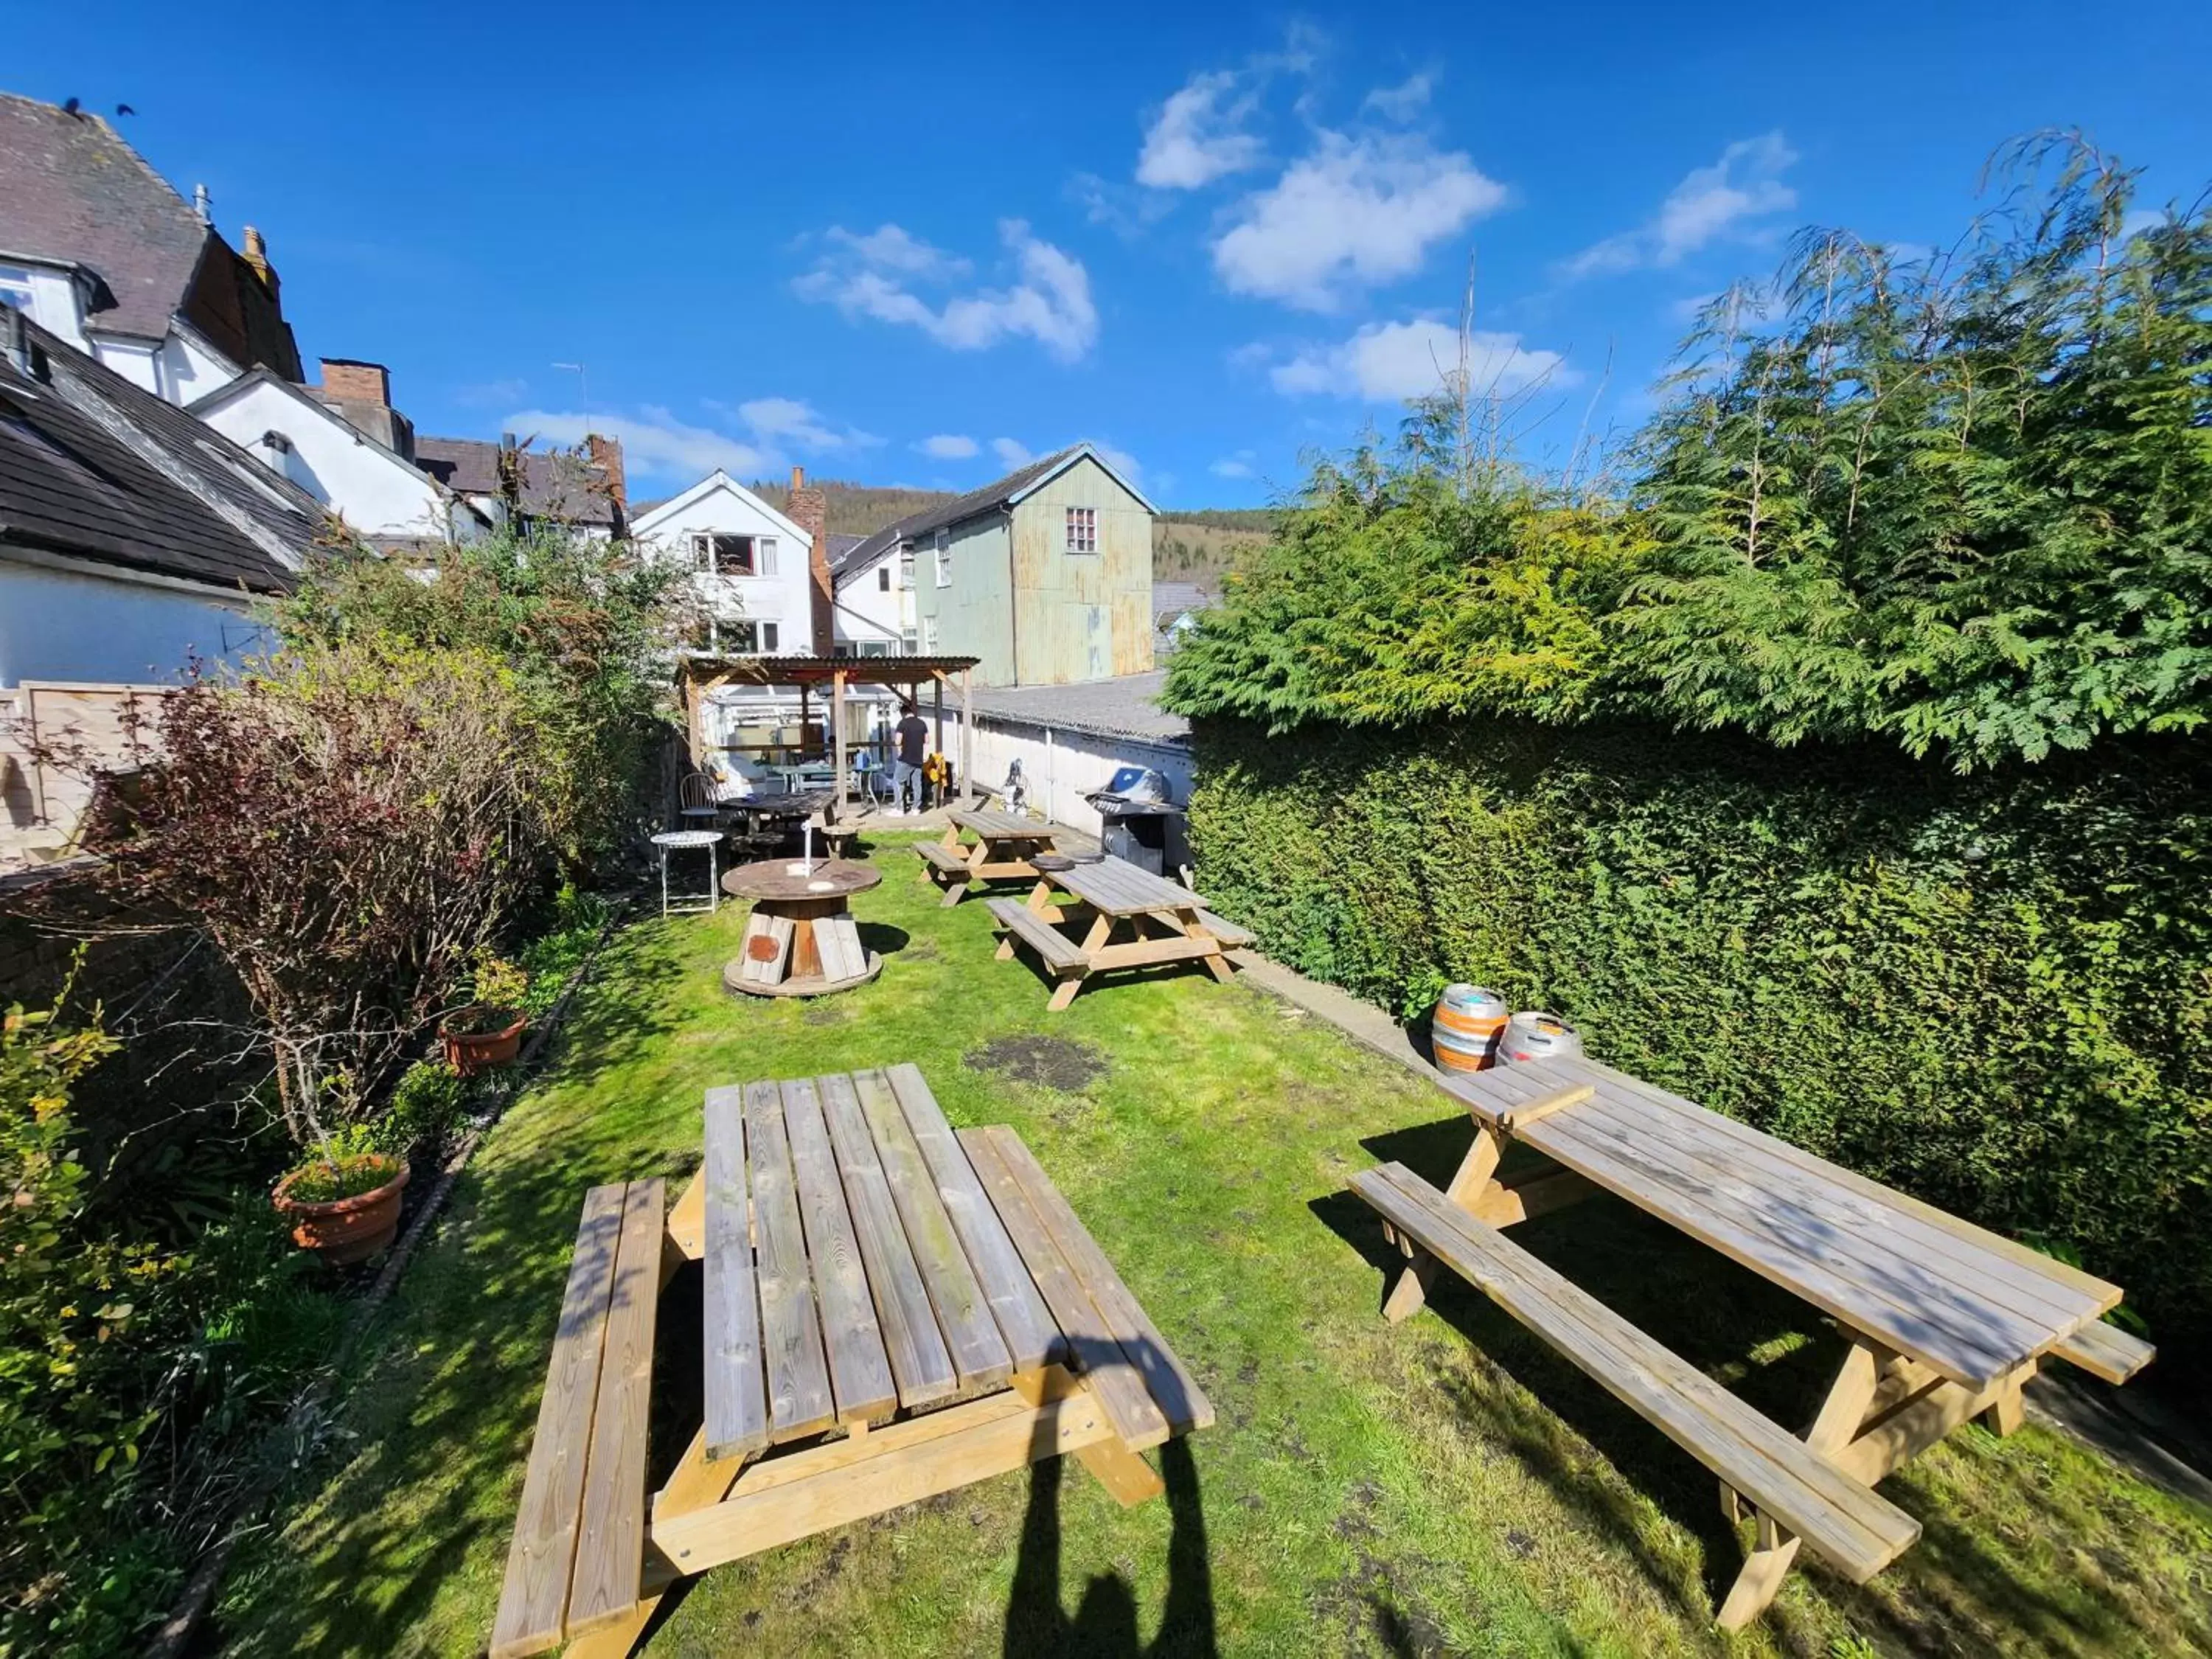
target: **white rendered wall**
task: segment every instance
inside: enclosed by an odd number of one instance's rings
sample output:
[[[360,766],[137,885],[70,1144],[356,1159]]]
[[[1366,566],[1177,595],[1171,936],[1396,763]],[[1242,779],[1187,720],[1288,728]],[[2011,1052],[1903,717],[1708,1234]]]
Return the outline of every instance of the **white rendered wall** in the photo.
[[[867,567],[847,572],[836,589],[836,640],[842,644],[876,641],[888,642],[894,655],[901,652],[902,633],[915,629],[913,595],[902,586],[901,561],[896,548],[888,550]],[[890,586],[886,592],[881,585],[881,572],[890,573]]]
[[[240,369],[201,342],[173,331],[163,343],[159,354],[160,393],[166,400],[181,406],[204,398],[238,378]]]
[[[1150,766],[1167,777],[1176,805],[1188,805],[1191,784],[1192,760],[1187,746],[1171,740],[1109,738],[1006,720],[979,712],[976,718],[973,781],[997,789],[1004,784],[1012,760],[1021,759],[1031,805],[1055,822],[1096,836],[1102,831],[1101,820],[1083,794],[1103,787],[1122,765]],[[958,757],[957,721],[948,709],[947,753]]]
[[[95,338],[91,341],[91,355],[102,365],[147,391],[161,395],[158,346],[155,343],[115,338]]]
[[[33,321],[82,351],[86,349],[76,280],[67,272],[34,264],[14,268],[27,271],[33,295],[30,314]]]
[[[690,535],[710,532],[775,538],[777,574],[772,577],[738,578],[696,572],[694,580],[701,601],[725,619],[777,623],[779,636],[775,654],[805,655],[812,651],[812,614],[808,569],[810,544],[735,492],[720,486],[672,512],[659,508],[641,516],[633,530],[635,541],[656,556],[691,568]]]
[[[137,582],[20,564],[0,557],[0,686],[27,679],[70,682],[159,684],[177,682],[193,659],[233,661],[256,650],[261,643],[243,599],[234,603]]]
[[[446,537],[447,501],[425,473],[367,440],[342,422],[308,408],[280,389],[263,382],[250,386],[202,415],[206,423],[285,475],[343,518],[352,529],[367,536]],[[273,454],[260,441],[273,428],[291,441],[290,454]]]

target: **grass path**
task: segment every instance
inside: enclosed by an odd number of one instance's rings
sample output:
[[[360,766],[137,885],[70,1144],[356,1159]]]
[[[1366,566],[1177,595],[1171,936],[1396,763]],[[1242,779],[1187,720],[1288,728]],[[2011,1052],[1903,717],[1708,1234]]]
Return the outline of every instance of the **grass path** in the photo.
[[[1370,1216],[1343,1191],[1354,1170],[1392,1156],[1442,1180],[1464,1147],[1466,1127],[1432,1090],[1255,990],[1183,975],[1090,991],[1056,1017],[1025,964],[996,963],[983,908],[939,910],[899,848],[878,845],[887,882],[854,907],[888,965],[877,984],[820,1004],[732,1002],[718,986],[744,913],[637,924],[614,941],[550,1071],[488,1139],[436,1240],[416,1261],[347,1396],[343,1444],[304,1481],[285,1524],[241,1551],[216,1617],[228,1651],[241,1655],[475,1655],[488,1633],[582,1190],[605,1179],[685,1174],[699,1157],[701,1094],[708,1085],[915,1060],[955,1123],[1008,1121],[1024,1137],[1214,1400],[1221,1420],[1168,1467],[1174,1499],[1123,1512],[1078,1468],[1009,1476],[708,1574],[653,1634],[648,1655],[1506,1655],[1972,1653],[2102,1656],[2212,1651],[2212,1514],[2149,1490],[2066,1439],[2032,1426],[2007,1442],[1972,1429],[1884,1488],[1927,1525],[1924,1542],[1867,1590],[1801,1571],[1761,1627],[1732,1639],[1711,1629],[1711,1597],[1740,1559],[1705,1472],[1471,1294],[1445,1288],[1430,1312],[1395,1330],[1376,1317],[1385,1249]],[[1835,1359],[1835,1341],[1796,1303],[1606,1199],[1519,1229],[1531,1248],[1786,1421],[1808,1410]],[[1073,1088],[1018,1080],[969,1063],[990,1042],[1021,1059],[1024,1036],[1082,1046],[1103,1069]]]

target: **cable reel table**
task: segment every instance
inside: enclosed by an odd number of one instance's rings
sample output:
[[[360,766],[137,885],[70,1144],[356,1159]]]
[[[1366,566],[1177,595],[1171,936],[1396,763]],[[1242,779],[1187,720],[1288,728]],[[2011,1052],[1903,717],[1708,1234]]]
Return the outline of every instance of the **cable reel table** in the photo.
[[[804,997],[837,993],[871,981],[881,972],[881,957],[864,948],[848,907],[852,895],[879,885],[882,873],[872,866],[842,860],[805,860],[776,859],[739,866],[722,877],[723,891],[754,902],[740,953],[724,969],[723,984],[732,994]]]

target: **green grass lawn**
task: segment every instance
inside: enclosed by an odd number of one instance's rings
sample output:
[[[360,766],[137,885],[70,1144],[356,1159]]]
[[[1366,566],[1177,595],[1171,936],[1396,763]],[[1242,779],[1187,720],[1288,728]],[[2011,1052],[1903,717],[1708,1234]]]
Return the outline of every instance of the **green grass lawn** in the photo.
[[[983,907],[940,910],[900,846],[877,845],[887,881],[854,907],[887,965],[878,983],[822,1003],[732,1001],[718,984],[744,913],[636,924],[612,943],[548,1073],[500,1122],[388,1310],[347,1396],[336,1452],[306,1474],[282,1523],[240,1552],[216,1617],[226,1651],[246,1655],[474,1655],[488,1636],[582,1191],[608,1179],[687,1173],[700,1156],[702,1091],[711,1085],[915,1060],[955,1123],[1009,1122],[1023,1135],[1216,1403],[1218,1425],[1166,1454],[1170,1498],[1123,1511],[1078,1467],[1048,1464],[710,1572],[672,1604],[647,1653],[874,1655],[1941,1653],[2106,1656],[2212,1651],[2212,1515],[2146,1487],[2070,1441],[2032,1425],[2006,1442],[1972,1427],[1884,1487],[1926,1526],[1923,1541],[1867,1589],[1801,1571],[1758,1628],[1732,1639],[1711,1629],[1711,1607],[1741,1559],[1707,1473],[1469,1291],[1441,1284],[1430,1311],[1395,1329],[1378,1318],[1386,1253],[1377,1224],[1344,1190],[1355,1170],[1393,1156],[1441,1182],[1466,1146],[1467,1125],[1440,1093],[1256,990],[1187,973],[1089,990],[1057,1017],[1026,962],[997,963]],[[1807,1308],[1607,1198],[1516,1229],[1530,1248],[1788,1423],[1810,1412],[1839,1350]],[[1097,1063],[1039,1083],[981,1067],[987,1043],[1038,1034],[1081,1046]]]

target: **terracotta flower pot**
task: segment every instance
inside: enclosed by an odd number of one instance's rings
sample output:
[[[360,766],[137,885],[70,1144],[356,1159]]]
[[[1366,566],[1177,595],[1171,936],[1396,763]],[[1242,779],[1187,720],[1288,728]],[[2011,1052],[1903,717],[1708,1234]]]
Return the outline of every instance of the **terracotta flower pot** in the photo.
[[[517,1015],[510,1024],[500,1030],[471,1033],[458,1032],[441,1027],[440,1033],[448,1063],[459,1076],[470,1076],[482,1070],[508,1065],[516,1058],[527,1023],[526,1016]]]
[[[370,1192],[322,1203],[291,1199],[289,1188],[306,1170],[295,1170],[283,1178],[275,1188],[271,1200],[278,1212],[295,1223],[293,1236],[297,1243],[317,1253],[326,1261],[339,1266],[365,1260],[386,1248],[397,1235],[401,1211],[401,1195],[411,1175],[407,1163],[399,1160],[394,1177]]]

